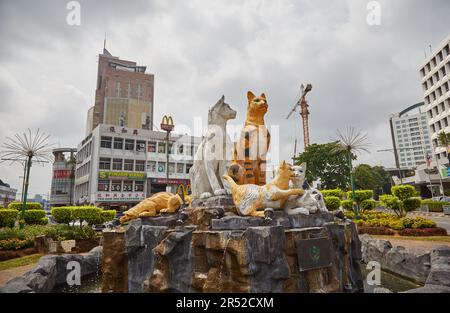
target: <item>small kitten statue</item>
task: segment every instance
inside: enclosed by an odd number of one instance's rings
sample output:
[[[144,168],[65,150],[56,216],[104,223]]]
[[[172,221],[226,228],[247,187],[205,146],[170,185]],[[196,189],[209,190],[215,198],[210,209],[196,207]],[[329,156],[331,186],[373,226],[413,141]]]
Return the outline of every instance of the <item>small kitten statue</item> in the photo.
[[[297,197],[304,194],[304,190],[300,188],[289,189],[289,182],[293,177],[293,172],[290,165],[283,161],[280,166],[277,175],[272,182],[262,186],[251,184],[238,185],[230,176],[224,174],[223,178],[230,184],[234,205],[235,204],[240,215],[249,216],[264,217],[264,211],[259,210],[267,208],[280,209],[283,207],[289,196]]]
[[[318,211],[326,212],[328,211],[325,205],[322,193],[317,189],[313,188],[309,186],[305,179],[306,171],[306,163],[304,162],[298,166],[293,166],[292,169],[294,174],[290,184],[290,188],[302,188],[305,190],[305,194],[300,197],[290,196],[284,207],[285,212],[289,215],[302,214],[308,215],[311,213],[315,213]]]

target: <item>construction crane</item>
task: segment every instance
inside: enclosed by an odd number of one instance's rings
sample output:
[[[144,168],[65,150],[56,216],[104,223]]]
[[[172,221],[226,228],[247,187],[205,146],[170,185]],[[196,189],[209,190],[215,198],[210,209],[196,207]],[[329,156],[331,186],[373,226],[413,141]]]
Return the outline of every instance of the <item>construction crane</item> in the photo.
[[[294,106],[286,118],[287,120],[291,116],[293,112],[295,112],[297,107],[299,107],[299,114],[301,115],[303,127],[304,145],[305,150],[308,145],[309,147],[309,126],[308,117],[309,113],[307,101],[305,99],[306,94],[313,89],[311,84],[307,84],[306,89],[302,83],[301,86],[301,96],[300,98]]]

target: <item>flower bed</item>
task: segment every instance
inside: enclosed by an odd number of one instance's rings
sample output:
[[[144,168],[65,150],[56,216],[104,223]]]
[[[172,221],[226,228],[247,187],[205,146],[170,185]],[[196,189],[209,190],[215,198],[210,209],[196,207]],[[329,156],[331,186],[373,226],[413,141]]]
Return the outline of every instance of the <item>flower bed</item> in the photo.
[[[363,212],[358,220],[354,219],[355,215],[351,210],[344,213],[348,218],[353,219],[358,226],[358,232],[361,234],[365,233],[375,235],[391,235],[414,236],[438,236],[447,235],[446,229],[436,227],[436,223],[434,221],[418,216],[413,218],[407,217],[398,217],[397,215],[383,212],[369,211]]]

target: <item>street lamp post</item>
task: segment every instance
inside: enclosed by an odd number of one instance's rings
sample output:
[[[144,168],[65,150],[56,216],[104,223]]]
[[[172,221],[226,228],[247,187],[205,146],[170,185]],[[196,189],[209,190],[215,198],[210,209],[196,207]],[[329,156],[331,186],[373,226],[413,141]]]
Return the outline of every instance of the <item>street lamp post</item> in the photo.
[[[165,146],[166,152],[166,189],[169,184],[169,145],[170,133],[174,128],[173,120],[171,116],[164,115],[160,126],[162,130],[166,131],[166,148]]]

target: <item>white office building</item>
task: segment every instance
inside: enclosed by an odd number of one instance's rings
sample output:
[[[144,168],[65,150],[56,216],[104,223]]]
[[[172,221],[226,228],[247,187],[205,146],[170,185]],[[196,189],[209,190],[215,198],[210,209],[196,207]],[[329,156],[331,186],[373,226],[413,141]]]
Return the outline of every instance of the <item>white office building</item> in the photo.
[[[450,132],[450,79],[450,36],[448,36],[423,63],[420,69],[421,81],[424,93],[425,108],[428,116],[429,124],[434,152],[438,162],[442,164],[448,163],[445,147],[439,147],[438,134],[443,131]]]
[[[189,186],[189,170],[193,163],[193,157],[201,141],[201,138],[171,134],[169,142],[169,165],[166,161],[166,132],[155,131],[122,127],[115,125],[99,124],[77,147],[77,161],[75,177],[75,203],[82,204],[91,204],[123,210],[132,206],[154,193],[166,190],[167,185],[174,193],[180,184]],[[167,183],[166,174],[167,165],[169,169],[169,180]]]
[[[397,168],[410,169],[426,163],[427,155],[432,156],[432,149],[430,135],[428,127],[427,114],[420,111],[423,107],[424,103],[422,102],[411,106],[399,113],[393,114],[390,117],[391,128],[393,144],[396,158],[396,162]]]

